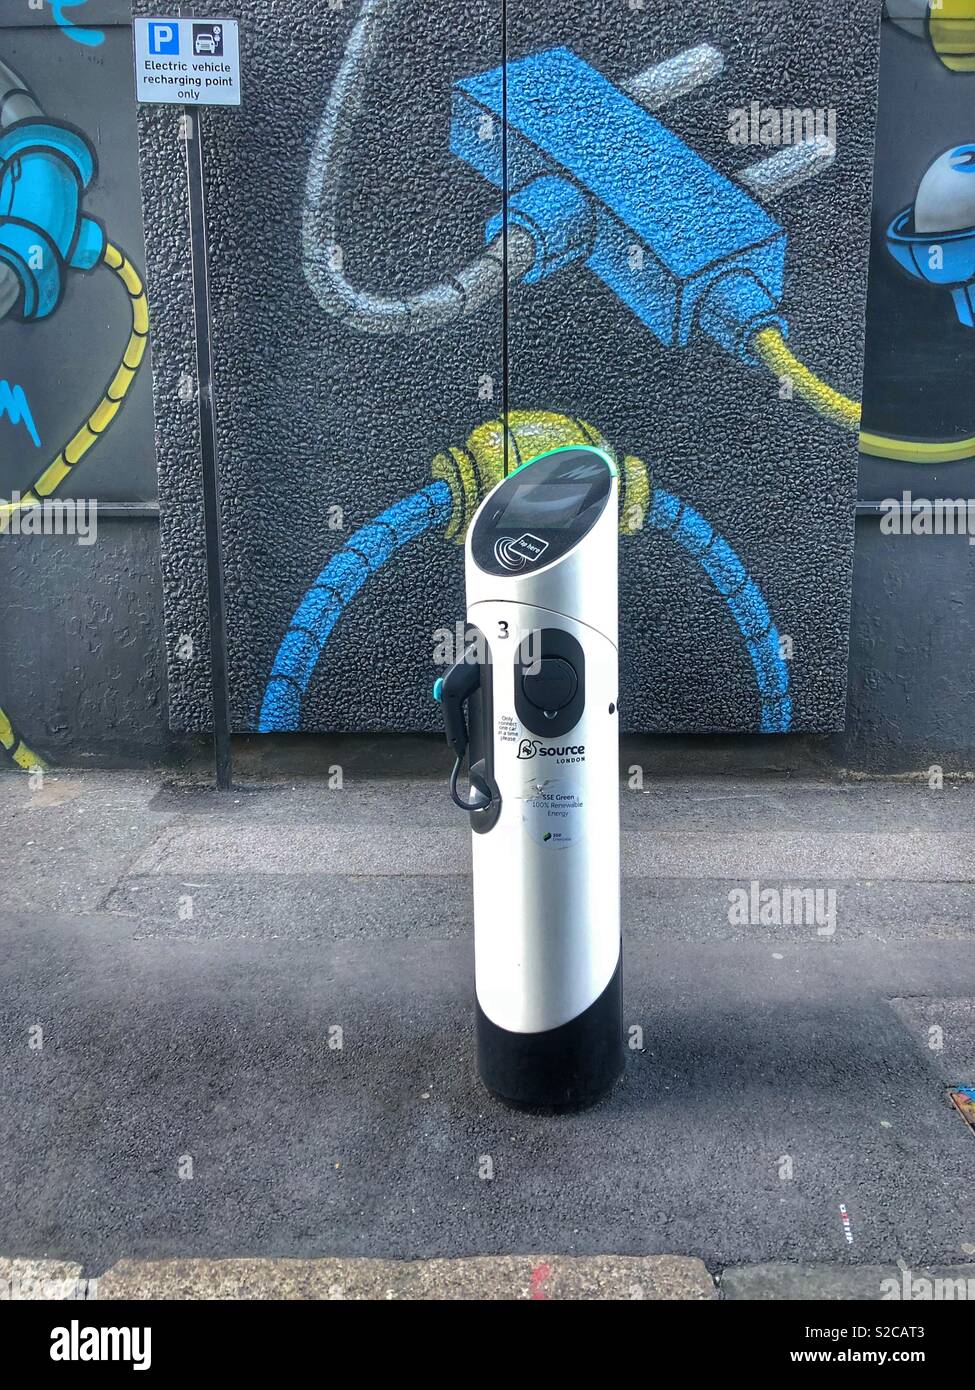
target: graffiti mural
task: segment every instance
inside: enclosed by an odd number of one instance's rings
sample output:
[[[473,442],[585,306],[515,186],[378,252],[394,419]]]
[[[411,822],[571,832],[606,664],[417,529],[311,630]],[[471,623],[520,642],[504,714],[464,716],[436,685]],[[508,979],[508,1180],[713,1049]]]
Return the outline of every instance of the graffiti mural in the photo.
[[[611,452],[621,468],[622,717],[631,729],[827,731],[843,725],[875,89],[875,14],[866,0],[834,27],[829,5],[776,5],[774,23],[717,0],[695,16],[652,8],[511,3],[502,46],[500,7],[486,1],[432,12],[407,0],[369,0],[337,10],[321,0],[289,25],[270,4],[252,0],[240,13],[255,80],[244,110],[211,123],[218,402],[223,465],[233,720],[239,730],[436,728],[429,692],[434,634],[463,612],[462,540],[484,492],[533,451],[588,440]],[[192,421],[158,387],[178,377],[188,285],[169,248],[183,198],[169,152],[174,116],[147,111],[140,125],[152,295],[171,703],[176,728],[207,727],[206,663],[179,654],[207,651]],[[816,21],[831,25],[829,45],[814,41]]]
[[[928,44],[945,68],[956,72],[975,72],[975,8],[970,0],[891,0],[885,6],[885,18],[908,33]]]
[[[404,545],[433,529],[446,528],[446,538],[461,542],[480,500],[503,477],[505,444],[509,453],[509,470],[538,453],[570,443],[593,444],[614,453],[607,439],[585,422],[549,414],[512,413],[475,431],[464,450],[452,450],[434,461],[435,482],[399,502],[349,538],[339,555],[331,559],[303,598],[278,651],[261,710],[260,732],[291,732],[300,727],[301,703],[337,621],[365,584]],[[651,488],[644,461],[628,455],[622,462],[621,532],[627,536],[639,534],[647,525],[670,537],[690,555],[706,574],[740,632],[754,670],[761,706],[760,731],[788,732],[792,706],[788,696],[788,666],[782,655],[781,641],[763,597],[736,554],[697,511],[663,488]]]
[[[875,203],[867,327],[861,481],[865,496],[884,498],[916,481],[916,465],[924,465],[926,485],[950,478],[951,488],[959,486],[959,469],[948,467],[975,458],[975,415],[971,385],[975,364],[975,124],[972,113],[975,73],[975,0],[892,0],[885,8],[882,30],[881,91],[875,181]]]
[[[80,496],[74,472],[116,424],[133,391],[147,345],[148,307],[141,275],[115,238],[109,222],[94,213],[91,202],[100,177],[97,149],[87,131],[75,123],[59,68],[73,56],[101,49],[107,38],[103,30],[78,26],[67,12],[81,5],[55,4],[35,16],[34,26],[0,26],[0,495],[0,533],[8,555],[14,536],[29,536],[37,530],[37,518],[56,496]],[[0,708],[0,746],[11,761],[24,768],[44,765],[17,720]],[[38,707],[46,696],[37,691],[31,727],[40,727]],[[10,660],[2,678],[6,686],[18,663]],[[126,433],[120,448],[131,446],[132,433]],[[131,228],[131,199],[124,218]],[[6,600],[13,600],[8,578]]]

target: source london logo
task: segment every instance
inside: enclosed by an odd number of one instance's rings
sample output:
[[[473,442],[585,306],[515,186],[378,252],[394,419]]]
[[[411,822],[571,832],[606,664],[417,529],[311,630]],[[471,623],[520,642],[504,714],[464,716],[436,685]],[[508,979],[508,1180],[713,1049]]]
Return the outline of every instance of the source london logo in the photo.
[[[551,756],[567,759],[583,760],[585,755],[585,745],[549,747],[543,746],[540,741],[523,738],[519,744],[517,756],[520,760],[532,759],[538,756],[544,757]]]

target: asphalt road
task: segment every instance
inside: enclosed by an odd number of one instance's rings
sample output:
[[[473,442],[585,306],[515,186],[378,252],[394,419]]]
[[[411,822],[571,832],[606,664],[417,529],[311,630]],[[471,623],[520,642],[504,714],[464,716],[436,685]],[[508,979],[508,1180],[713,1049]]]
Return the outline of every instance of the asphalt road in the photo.
[[[975,788],[783,780],[648,781],[646,792],[624,791],[625,1019],[636,1033],[623,1084],[598,1108],[563,1118],[510,1113],[480,1090],[474,1069],[467,836],[439,781],[348,777],[342,791],[311,781],[250,786],[223,803],[213,794],[119,773],[59,775],[36,793],[19,776],[0,777],[0,826],[7,849],[0,934],[0,1255],[70,1259],[96,1275],[121,1258],[365,1255],[404,1259],[499,1254],[689,1254],[712,1269],[772,1261],[931,1265],[963,1262],[975,1253],[975,1135],[946,1100],[947,1083],[975,1083]],[[755,880],[836,891],[836,930],[729,922],[729,891]]]

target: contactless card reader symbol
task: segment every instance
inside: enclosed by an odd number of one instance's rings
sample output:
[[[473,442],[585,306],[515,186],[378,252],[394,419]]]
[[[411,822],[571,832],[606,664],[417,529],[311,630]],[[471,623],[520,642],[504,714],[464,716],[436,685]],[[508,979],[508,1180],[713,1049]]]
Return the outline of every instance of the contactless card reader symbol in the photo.
[[[508,544],[508,555],[519,555],[530,563],[535,563],[548,548],[548,542],[541,539],[531,533],[526,532],[516,540]]]
[[[548,548],[550,543],[526,531],[516,539],[505,537],[499,538],[495,545],[495,556],[504,567],[510,569],[519,569],[524,567],[526,563],[536,563]]]

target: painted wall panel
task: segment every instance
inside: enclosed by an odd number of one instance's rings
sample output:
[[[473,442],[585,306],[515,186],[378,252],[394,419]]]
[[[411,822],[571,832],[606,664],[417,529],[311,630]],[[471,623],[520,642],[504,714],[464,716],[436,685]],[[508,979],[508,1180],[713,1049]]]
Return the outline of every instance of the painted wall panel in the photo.
[[[837,729],[843,723],[856,456],[854,435],[797,400],[781,400],[777,376],[700,333],[700,313],[728,341],[719,319],[762,286],[773,295],[761,328],[788,321],[794,346],[836,390],[858,399],[869,214],[877,12],[864,0],[835,22],[830,4],[743,7],[715,2],[695,14],[653,7],[509,4],[508,59],[529,65],[526,95],[551,50],[562,48],[602,96],[582,112],[571,156],[529,130],[512,174],[568,159],[569,195],[607,223],[600,243],[547,279],[515,265],[507,305],[511,426],[543,444],[579,419],[647,466],[662,505],[624,546],[624,714],[632,728],[671,730]],[[490,432],[502,409],[502,302],[485,292],[483,267],[458,289],[456,272],[485,253],[486,226],[501,204],[484,163],[500,156],[501,121],[483,105],[468,131],[458,131],[455,85],[495,70],[501,61],[500,7],[489,3],[432,9],[382,0],[334,9],[321,0],[299,14],[255,0],[239,7],[246,75],[244,108],[208,117],[218,402],[222,454],[234,721],[239,729],[409,729],[437,727],[428,692],[438,632],[463,613],[461,531],[472,504],[503,463]],[[146,112],[140,128],[154,322],[154,356],[170,682],[175,728],[205,728],[207,673],[194,409],[176,390],[191,358],[179,120],[173,112]],[[783,149],[761,143],[764,112],[821,108],[837,157],[779,199],[763,203],[742,188],[741,169]],[[619,89],[632,76],[703,43],[718,54],[720,72],[651,117]],[[674,340],[625,284],[626,231],[643,217],[642,234],[666,243],[678,325]],[[597,173],[625,107],[632,122],[655,121],[661,160],[692,162],[703,201],[680,214],[680,168],[668,207],[665,182],[634,147],[619,149],[616,167]],[[453,275],[455,284],[413,309],[413,333],[393,332],[334,287],[341,282],[396,299]],[[754,146],[730,140],[734,113],[756,102]],[[348,160],[318,167],[331,135],[348,136]],[[718,227],[714,199],[739,207],[747,225]],[[716,533],[707,554],[697,554],[696,515]],[[445,304],[463,293],[478,311],[451,316]],[[665,509],[671,494],[687,506],[675,519]],[[629,203],[614,223],[613,200]]]
[[[363,334],[346,327],[314,297],[303,266],[302,221],[309,165],[337,68],[358,16],[356,7],[308,6],[298,18],[268,4],[242,6],[242,39],[248,74],[244,109],[208,120],[218,416],[225,477],[225,529],[234,719],[238,728],[257,728],[279,647],[306,592],[357,531],[398,502],[429,485],[434,454],[468,434],[486,415],[482,394],[500,379],[500,296],[446,337]],[[451,84],[456,72],[496,63],[500,50],[498,7],[481,2],[450,13],[394,6],[371,66],[347,175],[342,178],[336,256],[353,284],[395,296],[449,276],[481,252],[481,210],[472,202],[473,177],[448,182]],[[149,240],[156,352],[156,401],[173,719],[179,729],[205,726],[208,677],[194,404],[180,400],[177,387],[191,357],[183,179],[178,114],[157,110],[142,118],[142,151],[147,220],[158,232]],[[432,724],[427,704],[435,628],[460,613],[459,556],[443,539],[445,518],[411,546],[409,554],[369,578],[368,594],[345,611],[303,703],[302,724],[310,728],[406,728]]]
[[[0,14],[0,500],[0,576],[5,597],[0,622],[0,742],[2,756],[26,765],[74,745],[158,748],[163,736],[163,678],[158,650],[159,588],[153,581],[156,534],[120,529],[98,540],[96,504],[151,503],[157,494],[146,302],[142,285],[143,248],[129,14],[119,0],[91,0],[85,5],[6,4]],[[19,505],[17,501],[50,503],[62,516]],[[87,538],[70,531],[79,523]]]
[[[780,323],[801,361],[838,391],[859,400],[870,198],[877,14],[873,4],[847,6],[840,25],[831,5],[672,7],[569,4],[555,11],[532,0],[511,4],[510,59],[527,72],[526,108],[559,85],[549,46],[565,44],[584,61],[584,77],[568,69],[558,105],[574,104],[571,178],[590,189],[597,221],[608,213],[621,224],[615,254],[623,265],[616,285],[599,277],[600,232],[594,250],[536,286],[517,285],[511,295],[512,401],[580,415],[622,454],[643,460],[654,492],[679,497],[684,508],[674,521],[651,507],[647,526],[621,544],[623,715],[633,729],[693,731],[752,729],[823,731],[842,727],[845,711],[856,445],[854,432],[816,413],[758,360],[752,335],[767,323]],[[774,171],[803,152],[788,142],[794,127],[835,145],[827,158],[809,160],[809,175],[771,196],[755,196],[745,170]],[[723,595],[708,574],[709,559],[724,542],[741,560],[740,582]],[[721,341],[707,330],[710,308],[726,290],[742,325],[736,339]],[[657,280],[661,262],[680,280],[672,309],[661,319],[646,307],[660,302],[643,284]],[[712,528],[701,553],[681,542],[693,512]],[[654,94],[649,111],[628,99],[642,88]],[[519,83],[509,81],[509,102],[518,120]],[[550,168],[565,175],[558,148],[550,148]]]
[[[908,490],[919,496],[975,495],[975,317],[968,288],[975,280],[975,63],[963,59],[967,44],[975,50],[975,6],[968,20],[928,21],[917,16],[924,7],[897,4],[882,26],[882,55],[865,370],[864,431],[887,441],[862,457],[861,496],[878,501]],[[913,226],[919,204],[923,233]]]

